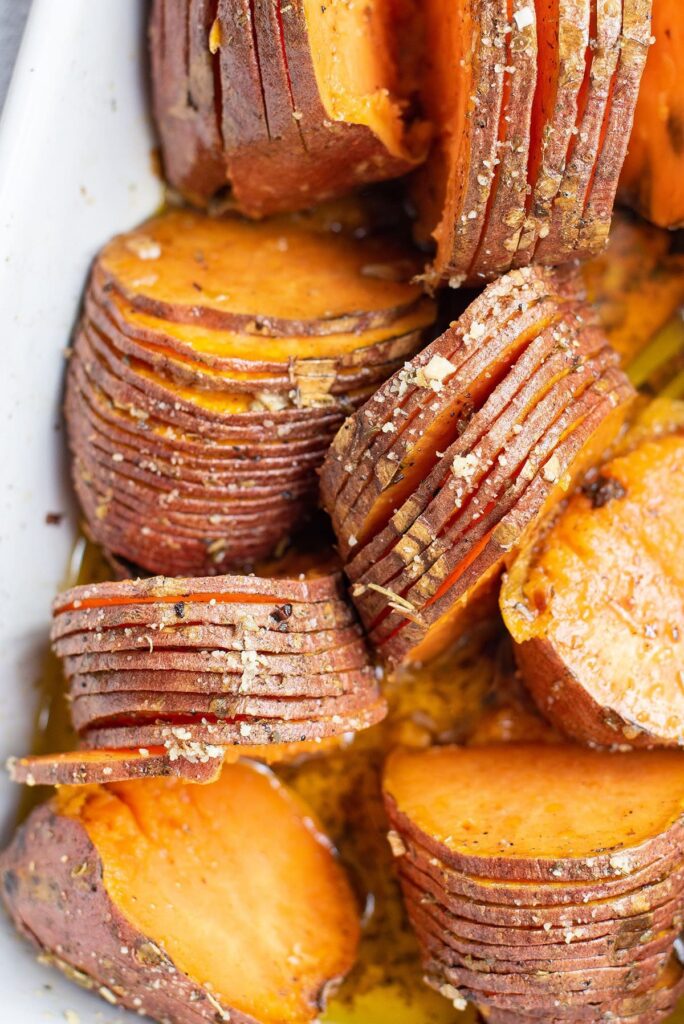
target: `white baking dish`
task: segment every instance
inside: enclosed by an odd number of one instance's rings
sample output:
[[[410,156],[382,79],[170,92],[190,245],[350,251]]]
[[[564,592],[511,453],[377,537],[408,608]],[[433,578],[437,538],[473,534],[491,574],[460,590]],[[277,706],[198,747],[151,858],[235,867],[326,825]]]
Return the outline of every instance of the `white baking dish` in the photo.
[[[116,231],[128,228],[152,212],[161,200],[161,187],[152,170],[153,137],[147,112],[144,49],[145,0],[34,0],[0,125],[0,334],[2,341],[0,424],[0,641],[3,675],[0,691],[0,759],[25,749],[33,730],[36,701],[35,684],[46,649],[51,600],[66,574],[75,534],[59,411],[64,352],[74,321],[89,262],[97,249]],[[40,965],[0,914],[0,1021],[7,1024],[43,1024],[53,1021],[107,1024],[132,1018],[61,979],[56,972]],[[19,792],[2,775],[0,779],[0,839],[5,842],[13,823]],[[59,526],[46,523],[47,513],[65,514]]]

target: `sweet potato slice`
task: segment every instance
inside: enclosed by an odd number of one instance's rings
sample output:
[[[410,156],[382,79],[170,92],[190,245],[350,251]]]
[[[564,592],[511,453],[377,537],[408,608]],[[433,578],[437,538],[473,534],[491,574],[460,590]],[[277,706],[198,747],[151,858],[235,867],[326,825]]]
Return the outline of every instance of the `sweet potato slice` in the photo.
[[[674,752],[603,753],[569,746],[509,744],[489,747],[444,747],[421,752],[394,752],[385,770],[384,787],[388,811],[395,828],[422,843],[448,865],[479,877],[546,882],[584,880],[627,875],[652,863],[679,842],[684,784],[684,761]],[[540,771],[545,779],[544,801],[539,799],[536,787]]]
[[[344,975],[353,964],[359,937],[358,907],[349,882],[307,808],[264,770],[240,763],[225,767],[221,779],[208,786],[191,786],[175,780],[149,780],[78,790],[62,789],[52,801],[34,811],[2,858],[3,897],[16,926],[55,966],[112,1001],[159,1019],[182,1019],[196,1023],[230,1019],[243,1024],[314,1020],[328,986]],[[271,841],[271,828],[278,837],[276,846]]]
[[[378,698],[358,711],[316,719],[289,720],[274,718],[238,718],[234,720],[219,719],[214,716],[206,716],[197,722],[185,716],[156,722],[142,719],[134,724],[120,724],[87,730],[82,737],[83,745],[90,749],[107,749],[130,746],[153,746],[162,745],[178,756],[183,756],[188,744],[202,753],[224,747],[232,748],[242,746],[246,757],[250,748],[273,744],[277,745],[321,741],[370,728],[385,717],[387,709],[384,700]]]
[[[167,776],[177,776],[192,782],[210,782],[217,778],[220,772],[223,759],[221,755],[200,760],[191,760],[181,757],[172,760],[164,746],[147,749],[130,749],[89,751],[10,758],[6,766],[12,781],[32,786],[36,785],[63,786],[101,784],[136,779]]]
[[[348,694],[325,697],[296,697],[235,695],[205,696],[192,693],[151,693],[147,691],[126,691],[78,696],[73,698],[70,705],[72,724],[79,733],[90,728],[119,724],[134,719],[143,723],[185,717],[198,721],[205,717],[223,719],[275,718],[284,721],[326,718],[336,714],[344,715],[364,708],[377,695],[360,687]]]
[[[530,135],[530,156],[527,172],[527,180],[530,187],[525,219],[513,260],[513,266],[526,265],[534,258],[537,242],[548,233],[552,206],[561,185],[574,129],[576,125],[578,107],[587,64],[591,7],[591,0],[537,0],[538,55],[537,86],[533,105]]]
[[[680,687],[684,660],[679,654],[678,640],[684,583],[678,553],[684,543],[677,501],[683,501],[684,439],[677,433],[643,441],[633,450],[607,463],[579,494],[575,495],[547,532],[515,560],[502,593],[501,606],[516,643],[516,653],[528,685],[541,711],[566,733],[595,744],[628,746],[679,745],[684,733],[684,706]]]
[[[469,279],[488,280],[510,269],[525,217],[527,198],[527,172],[530,148],[531,117],[537,82],[538,49],[535,5],[527,0],[516,0],[508,6],[509,20],[505,40],[504,80],[497,141],[497,155],[490,170],[492,181],[483,227],[477,250],[468,269]]]
[[[115,238],[101,252],[97,262],[105,288],[109,285],[129,300],[136,309],[170,322],[262,335],[289,336],[335,333],[387,325],[396,319],[397,313],[422,297],[420,287],[408,283],[413,268],[410,254],[385,239],[372,237],[361,241],[306,229],[305,223],[281,219],[253,225],[235,218],[212,219],[184,210],[170,211],[148,221],[138,229]],[[306,282],[306,305],[304,309],[296,282]],[[258,288],[258,280],[270,281],[266,296]],[[364,270],[370,266],[387,266],[386,272]],[[254,268],[259,267],[259,279],[254,278]],[[245,260],[246,250],[252,255],[250,261]]]
[[[650,41],[652,0],[623,0],[623,13],[619,60],[615,75],[611,97],[597,161],[585,205],[576,252],[577,258],[585,258],[601,250],[608,236],[614,202],[620,174],[627,150],[628,132],[631,128]]]
[[[402,175],[424,157],[428,138],[427,127],[411,111],[414,87],[412,71],[420,34],[411,31],[419,6],[407,3],[403,9],[384,1],[362,10],[342,4],[325,5],[299,0],[282,9],[274,0],[201,3],[196,0],[173,0],[173,13],[185,22],[182,37],[168,40],[166,5],[160,1],[153,8],[150,30],[154,110],[161,138],[165,169],[170,183],[191,201],[204,206],[230,189],[230,202],[252,217],[305,208],[368,183]],[[176,154],[179,146],[186,151],[183,159]]]
[[[401,878],[411,883],[422,892],[433,897],[444,910],[466,920],[508,928],[543,928],[552,932],[553,928],[582,926],[597,923],[623,921],[629,923],[647,913],[658,910],[673,912],[684,886],[682,871],[673,871],[662,881],[621,896],[592,901],[587,899],[577,904],[568,904],[561,907],[538,906],[531,908],[478,903],[451,893],[445,893],[440,883],[408,862],[402,861],[399,868]]]
[[[157,694],[189,693],[217,698],[224,698],[237,695],[280,697],[333,697],[364,690],[375,678],[371,670],[353,670],[317,675],[311,673],[301,676],[290,673],[282,675],[271,674],[266,678],[256,678],[246,681],[241,673],[206,672],[202,673],[164,668],[160,670],[126,670],[121,672],[77,673],[69,678],[69,692],[73,699],[81,695],[112,694],[123,692],[145,692]]]
[[[507,6],[505,0],[488,3],[481,0],[469,0],[460,6],[433,1],[424,5],[427,64],[422,85],[423,103],[434,126],[436,138],[426,164],[416,174],[413,186],[413,197],[419,212],[416,234],[422,243],[433,237],[438,249],[434,263],[426,272],[427,281],[436,284],[445,279],[456,288],[467,279],[482,231],[492,185],[504,89]]]
[[[518,908],[551,907],[562,908],[567,905],[608,900],[634,894],[643,888],[658,884],[671,875],[682,871],[682,860],[676,852],[658,859],[646,868],[624,876],[580,882],[501,882],[494,879],[484,879],[458,871],[443,863],[418,842],[403,837],[402,863],[413,865],[439,883],[444,894],[452,894],[480,905],[499,907],[513,906]]]
[[[681,82],[681,61],[684,54],[684,26],[680,4],[675,0],[658,0],[653,5],[652,29],[653,43],[649,51],[638,97],[627,154],[620,181],[620,198],[654,223],[667,228],[675,228],[684,225],[684,187],[682,183],[682,159],[683,151],[681,126],[684,120],[684,92]]]

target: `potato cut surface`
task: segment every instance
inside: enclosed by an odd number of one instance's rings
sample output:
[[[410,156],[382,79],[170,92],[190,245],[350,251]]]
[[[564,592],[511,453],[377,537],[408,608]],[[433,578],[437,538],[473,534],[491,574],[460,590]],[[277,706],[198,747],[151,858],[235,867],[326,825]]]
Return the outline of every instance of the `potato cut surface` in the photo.
[[[81,971],[87,986],[113,986],[122,1005],[139,1009],[155,1018],[197,1022],[235,1019],[241,1024],[294,1024],[317,1017],[326,986],[343,976],[354,962],[359,935],[358,907],[348,880],[307,807],[265,770],[248,763],[226,766],[221,779],[208,786],[187,785],[174,780],[153,780],[76,790],[63,788],[51,803],[35,811],[16,844],[4,854],[3,869],[9,910],[48,956],[54,952],[63,969]],[[58,870],[68,902],[45,909],[34,895],[36,882],[52,880],[51,860],[67,866]],[[90,930],[82,931],[89,918],[84,900],[100,910]]]
[[[616,854],[619,864],[619,853],[655,840],[678,823],[684,809],[684,759],[676,753],[607,754],[579,748],[516,744],[481,748],[436,748],[422,753],[399,752],[392,755],[386,769],[383,787],[401,815],[456,858],[509,861],[513,878],[517,862],[524,868],[525,860],[571,860]]]
[[[542,712],[568,733],[586,741],[608,744],[679,744],[684,733],[684,701],[681,684],[684,661],[679,640],[684,593],[684,574],[681,557],[684,534],[680,510],[684,505],[684,437],[679,433],[643,441],[633,450],[608,462],[582,492],[574,496],[543,538],[513,566],[502,594],[502,610],[518,645],[520,663]]]
[[[684,21],[679,0],[657,0],[653,4],[652,32],[653,42],[649,50],[635,112],[632,132],[620,182],[620,197],[650,221],[662,227],[672,228],[681,227],[684,222],[684,183],[681,126],[684,121],[684,89],[681,72],[681,61],[684,54]]]
[[[252,224],[233,218],[214,219],[181,210],[168,212],[145,223],[140,229],[114,239],[100,254],[100,267],[123,293],[132,296],[133,306],[155,310],[172,320],[178,309],[178,319],[203,324],[202,314],[183,312],[184,307],[207,309],[220,320],[222,313],[229,321],[231,314],[244,314],[251,318],[328,321],[345,315],[360,316],[369,311],[393,311],[422,295],[419,286],[406,283],[412,272],[409,262],[396,267],[398,252],[394,246],[370,239],[361,244],[351,238],[314,231],[284,221]],[[377,277],[363,267],[392,260],[401,279],[393,281],[390,273]]]

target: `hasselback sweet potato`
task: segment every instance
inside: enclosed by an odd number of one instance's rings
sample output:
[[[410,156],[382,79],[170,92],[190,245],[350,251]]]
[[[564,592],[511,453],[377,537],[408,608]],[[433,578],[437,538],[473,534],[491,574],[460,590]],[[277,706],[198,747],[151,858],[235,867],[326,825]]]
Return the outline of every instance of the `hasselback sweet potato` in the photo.
[[[684,225],[684,195],[683,174],[684,140],[682,129],[684,122],[684,89],[681,78],[681,62],[684,55],[684,22],[681,6],[676,0],[656,0],[653,5],[652,31],[653,36],[640,89],[626,158],[620,181],[620,198],[652,222],[666,228],[676,228]]]
[[[191,202],[204,205],[230,191],[230,203],[253,217],[306,208],[371,182],[397,177],[423,160],[428,140],[428,127],[415,115],[413,66],[419,37],[413,26],[421,6],[413,2],[398,5],[382,0],[361,7],[336,0],[324,5],[308,0],[296,0],[284,6],[273,0],[231,3],[226,0],[154,0],[149,26],[154,112],[160,137],[165,171],[169,182]]]
[[[574,476],[598,457],[621,424],[633,394],[590,310],[579,302],[575,279],[545,270],[514,271],[485,290],[451,328],[379,389],[374,398],[345,422],[332,445],[321,475],[322,500],[332,519],[352,586],[351,592],[372,641],[389,661],[427,659],[452,643],[477,600],[492,593],[505,551],[519,544],[529,525],[566,492]]]
[[[240,1024],[278,1024],[315,1019],[331,985],[353,966],[359,935],[358,907],[348,880],[307,807],[263,769],[243,763],[225,767],[221,779],[208,786],[195,786],[174,780],[150,780],[60,791],[50,802],[34,810],[0,860],[4,904],[22,934],[68,976],[105,997],[108,1002],[177,1024],[230,1021]]]
[[[108,243],[95,262],[69,368],[66,409],[74,481],[90,534],[110,552],[152,572],[184,575],[218,572],[269,554],[316,506],[317,469],[341,420],[417,349],[434,315],[434,306],[410,280],[418,265],[410,252],[386,234],[361,238],[329,228],[325,218],[300,218],[255,225],[235,219],[217,220],[184,211],[171,211]]]
[[[553,265],[598,253],[605,242],[650,35],[650,0],[564,0],[508,3],[473,0],[447,10],[438,2],[424,5],[429,58],[422,82],[423,102],[435,127],[436,141],[425,165],[414,173],[413,196],[418,209],[417,236],[421,242],[434,241],[437,255],[425,274],[429,283],[478,284],[510,269],[535,262]]]
[[[384,792],[391,829],[389,836],[409,917],[420,943],[427,982],[460,1007],[476,1002],[487,1021],[562,1021],[631,1020],[636,1024],[665,1019],[683,990],[682,971],[672,951],[682,922],[683,869],[681,855],[684,760],[676,752],[606,753],[555,744],[504,744],[492,747],[445,747],[392,753],[385,767]]]
[[[67,681],[71,722],[86,751],[10,759],[9,769],[14,781],[63,785],[172,774],[203,782],[216,776],[223,761],[233,759],[248,747],[251,757],[271,762],[322,749],[344,735],[377,723],[387,711],[358,626],[344,596],[339,575],[321,575],[308,580],[246,576],[181,579],[154,578],[79,586],[55,598],[52,648],[62,661]]]
[[[684,579],[681,574],[681,552],[684,541],[679,503],[684,500],[684,437],[679,432],[644,438],[631,450],[605,463],[569,502],[550,527],[513,562],[500,598],[505,620],[515,640],[517,658],[527,684],[542,713],[565,733],[594,744],[627,746],[680,745],[684,734],[684,708],[681,684],[684,662],[679,639]]]

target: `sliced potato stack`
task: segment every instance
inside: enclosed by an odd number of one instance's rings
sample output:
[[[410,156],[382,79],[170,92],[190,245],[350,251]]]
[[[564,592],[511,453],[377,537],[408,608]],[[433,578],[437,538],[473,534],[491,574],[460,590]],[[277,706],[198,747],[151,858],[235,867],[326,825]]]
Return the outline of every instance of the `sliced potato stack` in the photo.
[[[417,235],[422,242],[434,238],[438,252],[426,275],[431,282],[478,283],[532,262],[560,264],[576,256],[586,257],[600,250],[606,239],[650,36],[650,0],[495,0],[472,0],[446,8],[439,1],[425,4],[428,64],[423,83],[423,101],[436,130],[436,142],[426,164],[416,172],[413,193],[419,212]]]
[[[567,490],[576,476],[602,453],[621,425],[634,393],[590,310],[577,299],[575,280],[545,269],[523,268],[488,286],[451,328],[396,374],[341,428],[326,459],[321,479],[322,498],[334,525],[356,603],[373,644],[384,658],[426,660],[453,641],[466,608],[492,591],[505,553],[520,543],[527,529]]]
[[[62,659],[68,683],[72,722],[88,752],[16,759],[10,765],[14,780],[50,784],[103,781],[142,775],[173,773],[203,780],[218,772],[223,759],[243,753],[268,759],[312,748],[376,723],[386,711],[358,624],[344,599],[339,575],[305,580],[279,580],[244,576],[186,580],[161,578],[78,587],[56,597],[52,636],[55,653]]]
[[[77,790],[65,789],[31,813],[0,860],[3,901],[21,933],[57,968],[108,1001],[158,1020],[205,1024],[300,1024],[317,1018],[331,987],[353,967],[359,939],[359,909],[353,890],[326,837],[319,830],[311,810],[266,771],[248,763],[228,766],[219,782],[198,788],[175,780],[153,780]]]
[[[684,550],[684,405],[668,409],[665,402],[661,422],[655,422],[635,447],[604,465],[579,493],[575,494],[549,528],[526,547],[513,562],[501,592],[502,613],[515,642],[516,656],[526,682],[542,713],[564,733],[591,744],[630,746],[680,746],[684,741],[684,567],[680,553]]]
[[[419,4],[416,0],[400,5],[384,0],[363,5],[313,0],[257,0],[154,0],[150,24],[153,102],[167,180],[191,202],[203,205],[230,190],[230,203],[253,217],[305,208],[363,185],[404,174],[424,158],[429,135],[424,124],[410,115],[414,88],[411,71],[418,34],[412,28]]]
[[[422,333],[434,316],[434,306],[410,280],[416,268],[408,251],[387,237],[356,239],[327,232],[314,221],[252,224],[234,219],[215,220],[188,212],[172,210],[106,245],[95,262],[69,371],[66,408],[75,484],[92,536],[114,554],[152,571],[173,575],[213,574],[268,554],[316,506],[317,469],[340,422],[420,345]]]
[[[672,951],[682,923],[684,864],[682,857],[684,797],[684,756],[674,752],[608,754],[570,746],[508,744],[469,748],[445,747],[418,752],[397,751],[389,758],[384,777],[385,801],[392,829],[390,836],[408,913],[420,941],[428,983],[457,1003],[476,1002],[491,1022],[574,1022],[606,1020],[647,1024],[664,1019],[684,990],[684,974]]]

